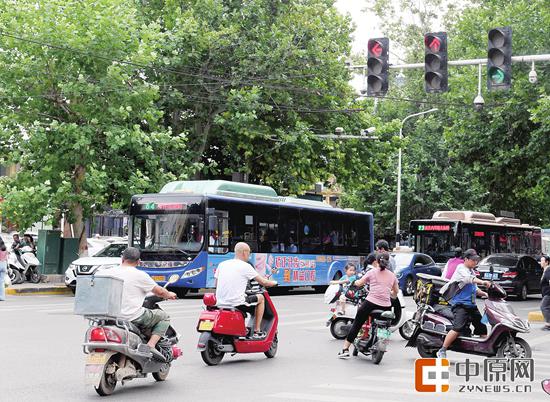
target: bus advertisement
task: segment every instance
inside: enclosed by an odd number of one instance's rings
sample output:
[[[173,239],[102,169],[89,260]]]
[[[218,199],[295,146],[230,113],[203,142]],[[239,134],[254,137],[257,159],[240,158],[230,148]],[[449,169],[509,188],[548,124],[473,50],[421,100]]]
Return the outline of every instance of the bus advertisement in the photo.
[[[160,284],[165,283],[170,274],[179,274],[181,279],[170,287],[180,295],[184,294],[190,289],[209,288],[214,287],[214,273],[219,263],[234,257],[234,245],[239,242],[247,242],[252,252],[250,261],[261,275],[270,276],[282,286],[326,286],[329,281],[342,276],[347,262],[359,265],[364,257],[373,251],[373,217],[371,213],[351,211],[332,207],[322,202],[279,196],[271,187],[223,181],[182,181],[169,183],[157,194],[135,195],[132,199],[129,211],[129,245],[141,249],[141,261],[139,267]]]
[[[524,224],[518,219],[503,217],[495,217],[493,214],[469,211],[436,211],[431,219],[414,220],[410,221],[410,233],[412,238],[414,251],[430,255],[436,263],[445,263],[454,256],[454,249],[459,246],[463,251],[469,248],[475,249],[482,258],[488,255],[496,253],[505,253],[526,254],[535,256],[541,254],[541,228]]]

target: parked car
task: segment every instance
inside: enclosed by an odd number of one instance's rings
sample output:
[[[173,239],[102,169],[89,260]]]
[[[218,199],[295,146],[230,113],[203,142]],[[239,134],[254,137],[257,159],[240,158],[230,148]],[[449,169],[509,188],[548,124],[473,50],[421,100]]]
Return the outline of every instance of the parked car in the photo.
[[[438,267],[430,256],[422,253],[410,252],[412,253],[392,253],[392,255],[396,261],[396,271],[395,273],[398,279],[400,289],[401,289],[404,295],[409,295],[413,294],[416,288],[417,276],[418,273],[422,273],[437,276],[441,276],[442,272],[440,267]]]
[[[101,269],[107,269],[120,265],[122,252],[127,248],[127,241],[116,241],[109,244],[93,256],[80,258],[72,262],[67,269],[65,273],[65,285],[75,292],[76,286],[76,281],[78,276],[83,275],[90,275]]]
[[[506,290],[508,294],[516,295],[520,300],[526,300],[529,293],[532,294],[540,293],[541,289],[540,283],[543,272],[543,269],[533,256],[517,254],[491,254],[480,261],[477,269],[478,273],[478,277],[484,280],[492,280]],[[494,270],[492,275],[490,271],[491,265]]]

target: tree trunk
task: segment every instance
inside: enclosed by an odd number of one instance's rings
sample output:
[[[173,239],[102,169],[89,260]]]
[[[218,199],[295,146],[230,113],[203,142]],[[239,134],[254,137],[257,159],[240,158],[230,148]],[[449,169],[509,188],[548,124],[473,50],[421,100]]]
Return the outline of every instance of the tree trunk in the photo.
[[[85,233],[85,229],[83,207],[81,203],[77,201],[73,204],[72,208],[72,212],[74,217],[74,222],[73,226],[74,232],[74,236],[79,239],[79,254],[82,256],[87,256],[87,239]],[[75,193],[80,196],[85,178],[86,168],[81,165],[77,165],[74,171],[74,183]]]

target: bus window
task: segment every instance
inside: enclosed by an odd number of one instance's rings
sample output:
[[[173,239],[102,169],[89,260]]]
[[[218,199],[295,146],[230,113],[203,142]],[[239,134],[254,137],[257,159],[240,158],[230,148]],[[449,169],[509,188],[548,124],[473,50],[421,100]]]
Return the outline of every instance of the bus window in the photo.
[[[208,251],[211,253],[220,254],[224,254],[228,252],[229,248],[229,212],[221,210],[214,210],[209,213],[217,217],[217,225],[214,229],[209,227],[209,244]]]
[[[316,254],[322,252],[320,223],[323,219],[323,215],[314,211],[302,211],[302,217],[300,237],[301,237],[301,249],[303,253]]]
[[[263,208],[260,215],[258,215],[258,229],[259,251],[263,253],[277,252],[279,251],[278,236],[278,210],[270,208]]]
[[[258,247],[256,233],[254,225],[256,221],[255,216],[248,212],[244,214],[237,204],[231,208],[229,212],[229,223],[231,235],[230,240],[230,251],[234,251],[235,245],[239,242],[245,242],[250,246],[251,252],[258,252]]]
[[[280,252],[293,254],[298,253],[299,235],[298,237],[299,215],[298,211],[285,208],[280,208],[279,231]]]

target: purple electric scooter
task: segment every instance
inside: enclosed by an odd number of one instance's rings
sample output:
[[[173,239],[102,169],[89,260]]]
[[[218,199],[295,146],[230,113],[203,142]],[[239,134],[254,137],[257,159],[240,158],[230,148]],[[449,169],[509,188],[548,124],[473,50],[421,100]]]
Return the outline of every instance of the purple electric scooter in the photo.
[[[505,301],[506,293],[504,289],[491,281],[491,286],[487,289],[488,297],[485,301],[484,321],[491,325],[487,337],[472,337],[469,330],[458,337],[449,348],[450,351],[493,357],[494,356],[508,358],[530,358],[532,354],[530,346],[524,339],[517,337],[517,333],[526,333],[531,330],[528,321],[522,319],[515,314],[511,306]],[[416,347],[421,357],[435,357],[438,350],[442,347],[445,337],[453,325],[449,315],[450,311],[437,311],[427,303],[419,304],[418,309],[413,319],[414,331],[406,347]],[[422,279],[429,281],[429,275],[425,275]],[[492,266],[489,272],[493,273]]]

